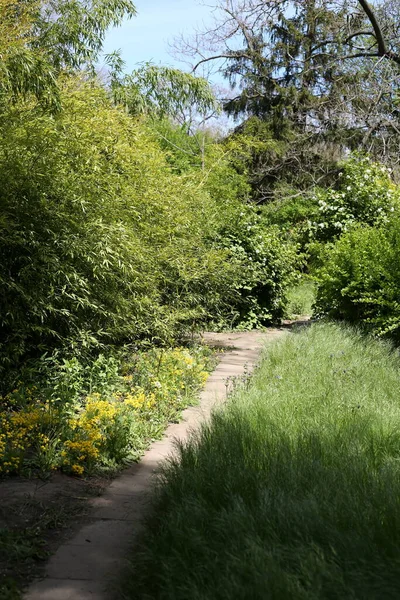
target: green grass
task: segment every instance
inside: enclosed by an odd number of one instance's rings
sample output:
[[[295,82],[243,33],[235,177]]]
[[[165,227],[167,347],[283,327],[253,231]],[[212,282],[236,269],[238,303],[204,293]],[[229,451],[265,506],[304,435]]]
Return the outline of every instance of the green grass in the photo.
[[[180,449],[179,460],[172,461],[165,467],[154,501],[154,511],[147,524],[140,551],[131,554],[131,565],[123,584],[120,598],[148,600],[228,600],[399,599],[400,589],[400,358],[389,346],[332,324],[319,324],[291,335],[272,346],[248,389],[236,392],[224,409],[215,413],[210,424]]]
[[[286,312],[287,318],[291,319],[302,316],[311,316],[313,312],[313,304],[315,300],[315,285],[313,281],[309,279],[304,279],[297,285],[292,287],[287,293],[288,304],[286,308]]]

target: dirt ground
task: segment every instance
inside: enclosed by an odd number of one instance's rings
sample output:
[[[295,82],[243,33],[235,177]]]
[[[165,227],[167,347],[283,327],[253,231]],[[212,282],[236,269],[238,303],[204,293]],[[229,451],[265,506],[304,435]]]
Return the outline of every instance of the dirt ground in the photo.
[[[86,515],[89,508],[88,498],[101,494],[108,482],[102,478],[79,479],[57,473],[44,480],[36,478],[29,479],[16,477],[0,482],[0,599],[5,600],[15,600],[21,597],[18,590],[35,576],[39,575],[46,560],[64,540],[69,538],[75,530],[79,528]]]

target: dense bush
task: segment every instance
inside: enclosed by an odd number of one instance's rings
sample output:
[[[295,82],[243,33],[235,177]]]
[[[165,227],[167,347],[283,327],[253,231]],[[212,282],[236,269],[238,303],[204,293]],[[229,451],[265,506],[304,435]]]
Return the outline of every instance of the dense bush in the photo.
[[[290,187],[281,186],[279,191],[282,197],[262,206],[262,213],[265,220],[269,223],[278,227],[285,234],[287,238],[298,244],[299,251],[306,255],[310,255],[310,243],[315,243],[311,225],[314,220],[318,218],[319,212],[319,206],[316,197],[301,193]]]
[[[400,219],[396,217],[384,226],[376,227],[358,225],[345,234],[334,244],[328,245],[322,255],[323,266],[318,270],[317,313],[336,319],[341,319],[366,326],[380,335],[389,334],[400,340],[400,304],[399,300],[400,280]]]
[[[1,118],[0,151],[1,226],[0,235],[0,276],[1,288],[0,355],[3,365],[45,349],[66,344],[75,348],[111,341],[115,343],[128,339],[171,340],[182,325],[208,314],[211,296],[217,311],[219,302],[229,302],[229,284],[232,268],[226,260],[227,252],[212,247],[220,225],[229,219],[230,205],[215,202],[195,175],[178,176],[172,173],[162,152],[143,122],[131,118],[121,110],[112,106],[104,90],[95,84],[79,80],[66,85],[63,96],[63,111],[56,116],[42,114],[28,103],[11,108]]]
[[[373,162],[367,157],[354,156],[343,164],[335,189],[319,190],[315,198],[318,202],[318,213],[313,221],[309,223],[314,239],[322,241],[329,241],[339,236],[356,223],[363,223],[372,225],[385,223],[390,215],[399,209],[400,191],[391,180],[390,171],[387,167]]]
[[[297,280],[298,274],[297,268],[302,264],[302,258],[298,253],[298,246],[294,243],[286,241],[277,227],[271,226],[260,216],[254,208],[246,207],[240,214],[236,223],[233,222],[225,229],[221,244],[229,250],[231,261],[239,267],[239,274],[234,283],[237,295],[229,314],[224,318],[239,328],[251,328],[276,322],[283,316],[287,300],[287,290],[289,285]]]
[[[287,231],[291,231],[295,227],[299,227],[308,224],[308,221],[312,221],[316,219],[319,213],[319,207],[317,198],[300,192],[295,188],[288,186],[280,186],[278,198],[264,205],[262,209],[266,219],[272,224],[276,224],[281,228]]]
[[[319,243],[331,242],[350,229],[354,224],[361,223],[372,225],[384,224],[400,208],[400,191],[392,181],[390,171],[387,167],[373,162],[367,157],[355,155],[341,164],[333,187],[317,188],[314,196],[283,185],[279,186],[279,198],[262,206],[263,214],[270,224],[275,224],[288,233],[290,237],[298,242],[303,250],[308,252],[311,264],[319,254],[320,248]]]
[[[66,81],[62,94],[63,109],[55,115],[46,114],[28,101],[18,103],[1,115],[0,154],[0,187],[1,191],[0,250],[2,257],[0,268],[0,365],[7,368],[55,347],[64,347],[66,354],[105,344],[144,339],[156,342],[172,343],[186,327],[208,322],[256,324],[278,318],[282,312],[283,292],[294,261],[294,250],[281,242],[277,232],[259,224],[245,203],[248,188],[244,174],[239,174],[229,161],[228,150],[219,144],[208,141],[198,165],[172,162],[154,124],[130,116],[120,108],[113,106],[105,90],[94,82],[80,78]]]
[[[224,142],[210,132],[199,132],[194,136],[188,136],[184,129],[163,124],[163,146],[175,168],[179,165],[181,170],[191,171],[214,200],[220,214],[228,216],[213,239],[207,240],[226,252],[226,259],[231,266],[229,286],[223,292],[232,291],[229,302],[223,305],[215,291],[217,286],[212,284],[212,270],[209,273],[208,317],[216,327],[227,327],[250,328],[277,321],[282,317],[286,301],[286,289],[296,278],[296,269],[301,263],[301,258],[296,256],[298,249],[295,243],[287,242],[277,226],[273,226],[247,199],[250,191],[246,169],[238,170],[237,157],[241,143],[231,139]],[[184,162],[190,153],[194,162]],[[155,123],[155,131],[159,134],[160,124]],[[204,297],[206,290],[203,285],[201,291]],[[216,310],[218,304],[221,308]]]

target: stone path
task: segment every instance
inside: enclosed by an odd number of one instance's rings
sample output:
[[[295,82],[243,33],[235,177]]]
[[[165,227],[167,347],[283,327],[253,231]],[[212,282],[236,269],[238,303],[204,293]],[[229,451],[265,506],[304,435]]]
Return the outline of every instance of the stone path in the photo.
[[[125,558],[141,529],[142,520],[148,503],[147,497],[154,471],[163,459],[173,452],[175,439],[185,439],[201,421],[208,418],[214,405],[226,398],[228,379],[242,375],[247,367],[250,371],[258,358],[264,344],[284,334],[283,329],[270,329],[264,332],[257,331],[225,334],[208,333],[203,336],[209,344],[233,349],[224,354],[201,394],[199,405],[185,409],[181,423],[169,425],[163,439],[152,444],[140,462],[127,469],[111,483],[104,494],[92,501],[93,509],[90,521],[71,539],[59,548],[48,562],[44,578],[33,583],[24,596],[24,600],[113,600],[115,596],[110,585],[123,567]]]

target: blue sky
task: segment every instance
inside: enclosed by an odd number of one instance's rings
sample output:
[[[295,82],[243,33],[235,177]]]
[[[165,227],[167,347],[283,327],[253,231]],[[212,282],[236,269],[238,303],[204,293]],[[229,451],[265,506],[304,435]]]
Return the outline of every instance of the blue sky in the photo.
[[[137,16],[125,22],[121,27],[110,30],[107,35],[104,46],[105,53],[121,49],[122,57],[126,63],[126,72],[132,71],[136,63],[152,60],[156,64],[167,64],[171,66],[175,65],[184,69],[184,65],[180,64],[169,55],[167,42],[180,33],[191,33],[197,26],[201,27],[202,23],[207,23],[211,12],[211,8],[199,4],[199,0],[136,0]]]

